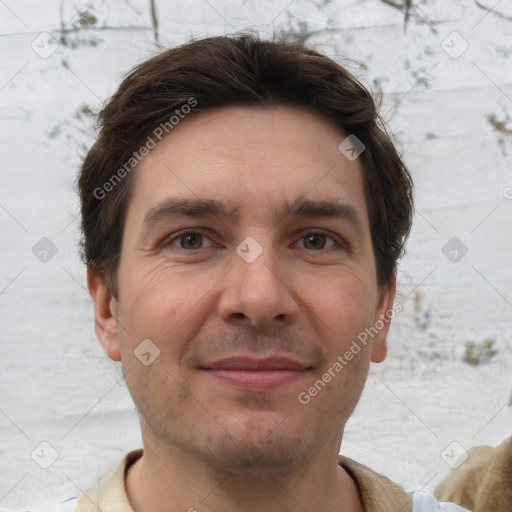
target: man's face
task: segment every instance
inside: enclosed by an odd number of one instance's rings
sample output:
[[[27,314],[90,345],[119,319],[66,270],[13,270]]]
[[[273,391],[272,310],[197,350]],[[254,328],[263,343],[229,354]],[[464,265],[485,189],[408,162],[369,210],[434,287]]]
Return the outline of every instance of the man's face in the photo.
[[[385,356],[385,329],[336,372],[332,366],[365,328],[372,326],[391,307],[393,291],[378,289],[368,221],[360,160],[350,161],[337,149],[346,136],[309,112],[290,108],[272,109],[232,107],[188,117],[137,166],[127,213],[118,276],[118,300],[111,299],[117,327],[99,336],[113,359],[121,358],[128,386],[141,416],[144,440],[227,471],[271,470],[277,473],[326,453],[337,453],[344,426],[361,395],[370,360],[381,361]],[[214,201],[225,206],[225,211],[212,214],[203,212],[174,213],[170,200],[186,202]],[[331,379],[307,402],[298,400],[331,368]],[[336,216],[313,209],[323,201],[341,205]]]

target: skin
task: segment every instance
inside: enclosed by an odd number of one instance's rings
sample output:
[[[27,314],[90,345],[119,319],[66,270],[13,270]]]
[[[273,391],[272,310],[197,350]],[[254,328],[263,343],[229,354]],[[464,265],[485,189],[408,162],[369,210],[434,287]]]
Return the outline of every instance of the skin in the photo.
[[[363,511],[354,482],[337,462],[345,425],[362,393],[370,362],[381,362],[386,357],[386,337],[390,322],[307,404],[300,404],[296,397],[317,381],[367,326],[372,326],[392,307],[395,287],[378,288],[359,158],[350,162],[337,148],[346,135],[313,113],[293,108],[232,107],[189,115],[137,167],[124,230],[118,276],[118,298],[111,297],[97,273],[88,270],[88,285],[95,304],[95,331],[109,358],[122,362],[127,384],[140,415],[145,454],[129,470],[126,479],[127,494],[135,512],[151,510],[174,511],[272,511],[313,510],[354,512]],[[297,380],[272,391],[244,391],[228,385],[198,367],[206,362],[232,355],[269,356],[288,355],[310,367]],[[240,206],[239,218],[175,216],[161,219],[148,229],[144,227],[144,216],[154,205],[170,197],[215,199]],[[348,218],[287,218],[277,209],[302,197],[314,200],[335,200],[352,206],[361,218],[361,233]],[[148,367],[133,354],[143,339],[150,339],[161,353]],[[250,264],[235,250],[250,235],[264,251]],[[188,230],[205,236],[181,237]]]

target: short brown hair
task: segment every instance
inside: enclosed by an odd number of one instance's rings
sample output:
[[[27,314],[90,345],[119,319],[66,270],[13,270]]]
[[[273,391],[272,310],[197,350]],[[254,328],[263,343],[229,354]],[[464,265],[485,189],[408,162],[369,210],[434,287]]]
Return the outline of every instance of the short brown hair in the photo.
[[[135,164],[135,151],[146,143],[157,126],[166,124],[172,129],[168,120],[192,99],[196,103],[195,112],[235,105],[271,107],[282,105],[309,109],[348,134],[355,135],[366,147],[360,156],[364,172],[364,187],[379,286],[389,286],[411,227],[413,206],[412,179],[386,130],[371,94],[352,74],[331,59],[301,44],[281,41],[262,40],[253,33],[239,33],[231,36],[211,37],[192,41],[158,54],[133,69],[98,115],[100,131],[96,140],[84,159],[78,178],[78,186],[81,203],[82,261],[97,271],[112,294],[117,297],[117,274],[126,212],[133,181],[125,163]],[[104,199],[106,189],[109,197]]]

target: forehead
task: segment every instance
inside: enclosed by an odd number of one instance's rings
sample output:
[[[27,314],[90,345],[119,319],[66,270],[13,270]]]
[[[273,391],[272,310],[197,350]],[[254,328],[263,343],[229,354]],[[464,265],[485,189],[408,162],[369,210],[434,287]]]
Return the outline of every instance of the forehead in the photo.
[[[237,205],[239,212],[252,210],[262,215],[266,212],[282,213],[283,205],[295,203],[297,198],[306,196],[312,200],[337,200],[353,206],[360,211],[363,221],[367,218],[362,178],[362,165],[359,159],[350,161],[337,148],[347,135],[315,114],[304,110],[286,107],[270,108],[236,106],[205,112],[197,112],[186,118],[144,158],[135,171],[131,209],[136,208],[140,215],[156,204],[171,197],[198,198],[209,198]]]

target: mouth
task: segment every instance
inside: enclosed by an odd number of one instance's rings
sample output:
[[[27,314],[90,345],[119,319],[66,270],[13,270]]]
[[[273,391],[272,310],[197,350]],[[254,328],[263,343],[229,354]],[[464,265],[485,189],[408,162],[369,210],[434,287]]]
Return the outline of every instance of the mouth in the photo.
[[[271,391],[281,388],[299,379],[309,372],[312,368],[292,359],[281,357],[277,357],[262,359],[255,359],[244,357],[233,357],[213,362],[199,368],[209,375],[222,383],[239,390],[260,392]]]

